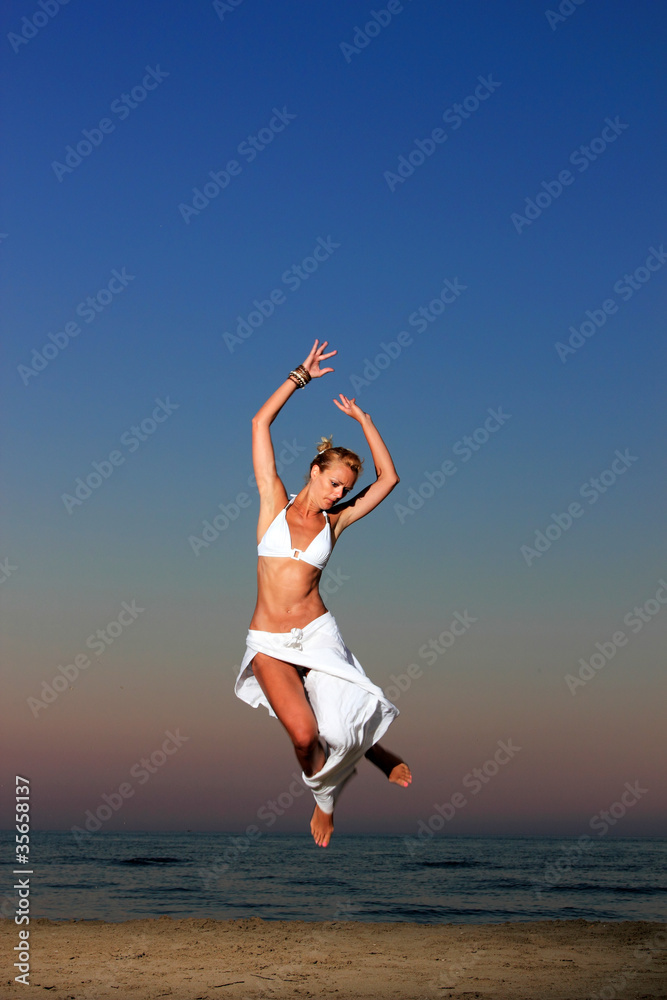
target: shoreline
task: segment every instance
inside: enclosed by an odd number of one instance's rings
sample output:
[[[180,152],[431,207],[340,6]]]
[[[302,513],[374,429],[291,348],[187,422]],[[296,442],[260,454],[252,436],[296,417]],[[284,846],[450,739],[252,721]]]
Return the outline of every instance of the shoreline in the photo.
[[[630,1000],[667,998],[667,923],[640,921],[547,920],[475,924],[425,924],[410,922],[290,921],[253,918],[226,920],[160,917],[112,923],[99,920],[30,920],[30,985],[49,990],[52,997],[79,1000],[146,1000],[169,995],[175,1000],[197,1000],[222,996],[242,1000],[252,997],[336,996],[337,1000],[409,1000],[450,995],[502,1000],[591,1000],[592,996]],[[24,986],[9,977],[19,928],[10,919],[0,921],[2,952],[8,958],[4,997],[19,996]]]

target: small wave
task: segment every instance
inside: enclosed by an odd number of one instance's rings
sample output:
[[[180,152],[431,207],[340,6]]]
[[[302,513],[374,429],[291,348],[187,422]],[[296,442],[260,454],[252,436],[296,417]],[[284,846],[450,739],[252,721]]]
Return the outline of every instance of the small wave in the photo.
[[[123,859],[117,862],[118,864],[137,865],[168,864],[178,864],[183,863],[182,859],[170,857],[148,857],[144,858],[141,857],[137,858]]]
[[[490,892],[498,891],[517,890],[526,891],[534,888],[533,883],[525,880],[517,880],[508,878],[506,879],[499,879],[491,882],[485,883],[486,890]]]
[[[443,919],[447,914],[455,911],[446,906],[430,906],[426,904],[411,903],[402,903],[394,906],[380,905],[365,905],[361,919],[366,920],[390,920],[424,922],[435,922]]]
[[[467,867],[484,866],[484,863],[476,860],[462,860],[426,861],[418,862],[418,864],[424,867],[434,867],[438,868],[451,867]]]
[[[200,892],[196,887],[193,888],[185,886],[155,886],[150,888],[150,894],[171,893],[181,893]],[[128,894],[127,898],[132,898],[130,894]]]
[[[581,892],[598,893],[620,893],[650,895],[667,892],[667,888],[663,887],[649,886],[641,887],[622,885],[610,885],[587,883],[574,884],[554,886],[550,886],[550,891],[565,893],[577,893]]]
[[[633,887],[631,886],[612,886],[612,891],[617,892],[621,892],[650,895],[663,893],[667,892],[667,887],[659,886]]]
[[[290,878],[290,885],[302,886],[306,887],[311,886],[324,889],[345,889],[349,892],[352,891],[348,882],[330,878],[325,876],[318,876],[311,878]],[[256,879],[255,875],[252,880]]]
[[[40,890],[78,890],[87,892],[91,890],[96,891],[100,889],[112,888],[113,889],[117,888],[121,883],[117,881],[105,882],[94,880],[82,879],[77,882],[70,882],[46,881],[40,880]]]

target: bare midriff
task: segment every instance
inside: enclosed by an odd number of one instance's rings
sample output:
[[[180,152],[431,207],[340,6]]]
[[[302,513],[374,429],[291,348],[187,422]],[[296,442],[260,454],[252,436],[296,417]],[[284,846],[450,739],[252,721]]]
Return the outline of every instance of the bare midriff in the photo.
[[[321,570],[304,561],[290,557],[258,556],[258,598],[249,628],[253,630],[283,633],[295,628],[303,628],[313,620],[327,612],[319,592]]]

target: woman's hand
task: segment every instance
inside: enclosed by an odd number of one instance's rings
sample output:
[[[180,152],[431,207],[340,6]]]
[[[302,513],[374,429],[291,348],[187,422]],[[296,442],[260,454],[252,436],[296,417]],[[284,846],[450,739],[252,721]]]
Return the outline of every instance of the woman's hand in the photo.
[[[359,421],[361,421],[366,415],[356,403],[355,398],[349,399],[343,394],[339,393],[342,403],[335,399],[332,400],[338,408],[344,413]]]
[[[306,369],[312,378],[320,377],[325,374],[334,371],[332,367],[321,369],[320,366],[321,362],[337,354],[337,349],[327,353],[323,353],[328,343],[326,340],[318,347],[319,341],[316,339],[310,352],[303,364]]]

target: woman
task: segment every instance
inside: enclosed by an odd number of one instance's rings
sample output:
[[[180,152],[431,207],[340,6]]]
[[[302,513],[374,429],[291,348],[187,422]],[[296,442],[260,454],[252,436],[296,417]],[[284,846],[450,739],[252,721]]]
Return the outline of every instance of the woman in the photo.
[[[327,847],[333,830],[333,810],[337,797],[363,755],[379,767],[392,782],[407,788],[412,779],[408,765],[377,743],[399,711],[367,677],[342,638],[332,614],[324,607],[318,588],[322,570],[342,530],[374,509],[399,482],[390,454],[369,415],[343,394],[334,402],[339,410],[361,423],[376,469],[376,481],[350,499],[342,502],[355,484],[362,462],[353,452],[324,444],[311,466],[307,485],[290,500],[277,473],[269,426],[295,390],[335,369],[319,365],[338,351],[324,353],[327,343],[316,340],[307,358],[268,399],[253,419],[253,463],[260,500],[258,528],[258,598],[247,636],[247,646],[235,687],[236,694],[254,707],[262,703],[286,728],[303,771],[303,781],[312,789],[316,803],[310,828],[317,845]]]

